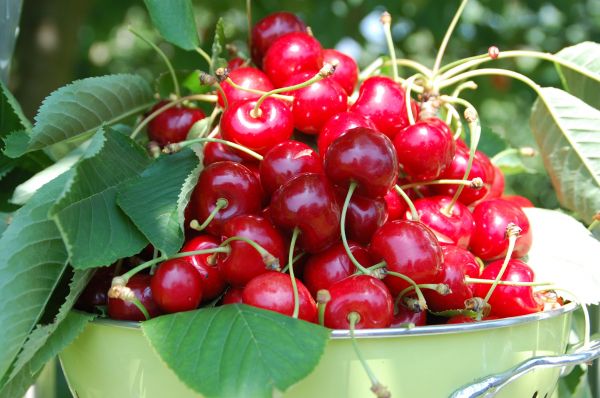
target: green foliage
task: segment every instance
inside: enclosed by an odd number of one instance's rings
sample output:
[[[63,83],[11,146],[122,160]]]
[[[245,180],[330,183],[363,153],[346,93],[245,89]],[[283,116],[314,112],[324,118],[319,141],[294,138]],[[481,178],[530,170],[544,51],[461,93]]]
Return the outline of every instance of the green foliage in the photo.
[[[177,70],[176,75],[181,86],[182,91],[182,95],[199,94],[207,93],[213,90],[214,88],[210,86],[203,85],[200,83],[199,76],[201,72],[198,70],[191,71],[187,70]],[[154,89],[160,98],[168,98],[170,94],[174,92],[173,82],[170,73],[166,72],[159,75],[154,82]]]
[[[563,49],[555,55],[574,64],[578,67],[578,71],[557,64],[558,71],[561,75],[564,87],[570,93],[597,109],[600,109],[600,97],[597,92],[600,90],[600,44],[592,42],[585,42]]]
[[[194,12],[191,0],[144,0],[152,21],[154,25],[165,39],[170,42],[185,50],[192,50],[199,46],[199,41],[194,16]]]
[[[225,48],[226,42],[224,27],[224,22],[222,18],[219,18],[216,24],[215,30],[215,34],[212,46],[210,72],[214,75],[215,70],[220,67],[224,67],[227,65],[227,61],[223,57],[223,52]]]

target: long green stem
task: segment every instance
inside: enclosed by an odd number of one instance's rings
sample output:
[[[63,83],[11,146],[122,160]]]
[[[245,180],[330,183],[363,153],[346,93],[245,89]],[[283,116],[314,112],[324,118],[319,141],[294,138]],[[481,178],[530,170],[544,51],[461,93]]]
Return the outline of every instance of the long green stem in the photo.
[[[217,138],[213,138],[209,137],[201,137],[188,140],[177,143],[167,145],[164,150],[167,152],[174,152],[182,148],[196,143],[209,142],[213,142],[220,143],[241,151],[248,154],[258,160],[262,162],[263,156],[241,145],[225,140]]]
[[[251,0],[246,0],[246,13],[247,19],[248,39],[248,49],[252,49],[252,19],[252,13]]]
[[[131,297],[129,301],[135,305],[140,311],[144,316],[146,320],[149,320],[151,318],[149,313],[143,303],[134,295],[135,296]]]
[[[412,201],[408,196],[404,190],[399,185],[395,185],[394,188],[403,199],[404,199],[408,206],[411,212],[411,219],[414,221],[419,221],[420,219],[419,215]]]
[[[416,121],[412,110],[411,101],[411,92],[414,84],[414,80],[418,77],[418,75],[414,75],[407,79],[405,83],[406,84],[405,95],[405,105],[408,118],[409,122],[410,125],[414,125]]]
[[[449,185],[447,184],[456,185],[464,185],[473,188],[481,188],[483,185],[483,181],[478,177],[471,180],[444,179],[427,181],[410,183],[402,185],[401,188],[405,190],[421,186],[434,185]]]
[[[416,282],[411,278],[403,274],[389,270],[385,273],[391,276],[397,277],[403,280],[408,283],[412,287],[413,287],[417,296],[419,303],[420,309],[427,309],[427,306],[425,298],[421,290]]]
[[[449,285],[441,284],[416,284],[415,286],[411,285],[401,291],[397,296],[395,300],[395,308],[397,308],[404,296],[408,293],[414,290],[417,288],[422,289],[426,289],[438,291],[438,292],[442,290],[447,294],[451,293],[450,292],[448,286]],[[443,290],[444,286],[446,290]],[[421,304],[419,301],[419,307]]]
[[[510,70],[498,68],[483,68],[485,69],[472,70],[455,76],[440,83],[440,89],[451,86],[464,80],[479,76],[500,75],[510,77],[523,82],[529,86],[539,95],[541,95],[540,86],[531,79],[524,75]]]
[[[221,243],[219,247],[224,247],[228,246],[230,242],[236,241],[240,241],[246,243],[252,247],[261,255],[267,269],[272,270],[280,270],[279,260],[274,256],[267,250],[258,243],[251,239],[245,237],[239,236],[233,236],[226,239]]]
[[[391,29],[391,16],[386,10],[381,16],[380,20],[383,26],[384,33],[390,56],[392,63],[392,67],[393,77],[394,81],[398,81],[399,77],[398,72],[398,65],[396,61],[396,54],[392,36]]]
[[[223,198],[219,198],[216,202],[214,208],[201,225],[200,223],[195,219],[190,222],[190,228],[191,228],[197,231],[201,231],[205,229],[210,223],[218,213],[220,210],[225,208],[229,205],[227,199]]]
[[[298,227],[295,227],[293,231],[289,249],[288,256],[288,269],[290,276],[293,292],[294,302],[294,306],[292,316],[294,318],[298,318],[299,310],[299,297],[297,284],[296,279],[294,274],[293,259],[293,254],[297,238],[301,231]]]
[[[415,61],[407,59],[396,59],[395,64],[401,66],[409,67],[418,72],[427,78],[431,78],[432,71],[425,66]],[[392,65],[394,61],[390,60],[385,62],[380,66],[376,69],[379,69],[384,66]],[[414,91],[420,92],[423,90],[419,87]],[[418,91],[419,88],[421,91]]]
[[[232,80],[231,78],[227,77],[224,81],[228,84],[237,89],[240,90],[259,95],[263,95],[267,93],[267,92],[239,85]],[[270,94],[273,98],[277,98],[288,102],[293,102],[295,96],[276,94]]]
[[[209,67],[212,65],[212,60],[209,54],[205,52],[202,48],[198,47],[196,47],[195,50],[207,63]]]
[[[437,75],[440,65],[448,43],[451,36],[466,5],[469,0],[463,0],[460,5],[453,18],[446,32],[436,57],[434,65],[432,70],[433,76]]]
[[[362,265],[360,263],[355,257],[352,252],[350,248],[347,240],[345,228],[345,224],[347,212],[351,198],[353,194],[357,187],[357,182],[351,182],[348,189],[347,195],[346,195],[342,209],[340,223],[340,227],[342,242],[345,249],[346,253],[351,261],[358,270],[363,274],[370,275],[369,270]]]
[[[545,282],[532,282],[510,281],[506,281],[491,279],[486,279],[474,278],[466,276],[464,279],[465,283],[472,284],[489,284],[491,285],[495,283],[502,286],[516,286],[531,287],[546,286],[550,288],[555,286],[555,283]]]
[[[317,293],[316,298],[318,314],[318,321],[321,326],[325,326],[325,314],[327,303],[331,300],[331,296],[329,291],[325,289],[320,289]]]

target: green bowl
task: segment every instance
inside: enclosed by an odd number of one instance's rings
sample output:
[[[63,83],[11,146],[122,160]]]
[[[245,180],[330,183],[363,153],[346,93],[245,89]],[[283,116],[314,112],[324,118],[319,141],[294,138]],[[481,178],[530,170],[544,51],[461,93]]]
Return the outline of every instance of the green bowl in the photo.
[[[566,349],[573,311],[578,307],[571,304],[555,310],[518,317],[470,324],[428,326],[410,329],[381,329],[357,331],[358,343],[365,357],[381,382],[389,388],[393,397],[448,397],[453,391],[482,377],[505,371],[532,357],[564,354]],[[164,363],[149,345],[137,323],[102,320],[91,322],[79,337],[60,354],[60,360],[73,395],[79,398],[133,397],[140,398],[198,398],[202,396],[186,387]],[[315,370],[306,378],[289,388],[282,396],[286,398],[349,397],[356,398],[370,396],[370,383],[352,348],[347,330],[333,331],[322,358]],[[560,372],[559,368],[536,369],[513,382],[498,393],[497,397],[551,397],[555,391]]]

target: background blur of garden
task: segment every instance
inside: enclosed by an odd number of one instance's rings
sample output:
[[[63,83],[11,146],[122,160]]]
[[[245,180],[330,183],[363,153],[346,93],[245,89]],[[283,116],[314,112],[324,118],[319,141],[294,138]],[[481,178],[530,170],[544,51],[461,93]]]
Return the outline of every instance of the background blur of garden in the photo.
[[[184,51],[162,41],[152,28],[142,0],[25,0],[22,8],[20,29],[7,85],[21,103],[27,116],[33,118],[43,98],[57,88],[75,79],[112,73],[133,72],[151,79],[166,71],[165,65],[147,45],[136,39],[126,28],[131,25],[156,41],[171,58],[178,69],[208,69],[205,62],[197,53]],[[379,55],[387,52],[379,17],[383,10],[389,11],[393,18],[393,35],[399,57],[413,59],[432,66],[437,48],[460,1],[424,0],[380,1],[362,0],[257,0],[253,3],[253,17],[255,21],[273,11],[286,10],[297,13],[311,27],[314,34],[326,47],[335,47],[354,56],[363,67]],[[449,45],[444,61],[485,53],[490,45],[496,45],[501,49],[529,49],[552,52],[583,41],[600,42],[600,0],[504,0],[471,0]],[[508,140],[514,146],[534,145],[529,130],[529,110],[535,98],[534,93],[523,84],[503,78],[477,78],[478,90],[464,94],[479,109],[483,126]],[[244,0],[198,0],[194,3],[202,46],[209,51],[217,18],[224,17],[226,37],[246,54],[247,24]],[[557,201],[539,160],[531,160],[529,174],[507,177],[509,188],[528,197],[538,206],[557,208]],[[541,85],[560,86],[560,80],[553,65],[543,60],[499,60],[496,65],[514,68],[532,78]],[[24,175],[8,175],[2,182],[0,193],[1,212],[11,209],[6,200],[12,191],[11,180],[24,181]],[[0,0],[1,6],[12,0]],[[12,173],[27,173],[20,169]]]

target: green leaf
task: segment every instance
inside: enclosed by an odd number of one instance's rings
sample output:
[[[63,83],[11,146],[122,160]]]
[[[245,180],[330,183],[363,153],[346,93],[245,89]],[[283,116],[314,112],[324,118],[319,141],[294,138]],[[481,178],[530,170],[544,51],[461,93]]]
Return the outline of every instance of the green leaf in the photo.
[[[591,107],[579,99],[561,90],[553,88],[540,88],[540,97],[534,105],[530,121],[533,133],[539,147],[545,166],[551,179],[559,200],[563,206],[578,213],[581,218],[589,223],[596,212],[600,211],[600,135],[598,129],[600,125],[600,111]]]
[[[176,70],[175,72],[182,89],[182,95],[203,94],[213,91],[214,87],[206,85],[202,85],[199,78],[201,71],[197,70],[192,71],[186,70]],[[166,72],[159,75],[154,82],[154,88],[156,93],[162,98],[168,98],[174,91],[173,81],[169,72]]]
[[[567,61],[567,64],[556,64],[558,71],[561,76],[564,86],[567,91],[595,108],[600,109],[600,96],[598,96],[598,90],[600,90],[600,44],[592,42],[584,42],[573,46],[565,48],[555,55]]]
[[[9,225],[13,216],[12,213],[0,212],[0,236],[2,235]]]
[[[164,254],[169,255],[175,254],[181,247],[184,241],[183,214],[185,207],[180,208],[178,199],[189,175],[194,175],[194,185],[198,177],[200,161],[191,149],[187,148],[182,151],[172,155],[161,156],[144,171],[141,176],[130,181],[120,190],[117,201],[119,205],[154,246]]]
[[[147,240],[116,204],[116,196],[120,185],[138,176],[149,163],[149,159],[141,147],[126,136],[107,127],[106,131],[100,129],[95,135],[85,153],[76,165],[64,193],[51,209],[50,214],[57,224],[69,253],[72,266],[79,269],[107,265],[121,258],[136,254],[147,244]]]
[[[10,132],[21,129],[31,129],[31,123],[25,116],[19,104],[2,80],[0,80],[0,137],[3,137]]]
[[[140,112],[149,107],[154,101],[151,86],[140,76],[129,74],[99,76],[76,81],[53,92],[44,100],[35,118],[35,123],[26,150],[31,151],[41,149],[60,142],[91,134],[104,124],[111,124]],[[11,148],[12,142],[7,142],[8,153],[13,153],[23,146],[23,137],[19,137],[16,149]]]
[[[523,157],[517,153],[512,152],[498,158],[493,164],[500,168],[504,175],[511,175],[523,173],[528,173],[533,174],[537,171],[529,167],[523,162]]]
[[[55,223],[48,218],[48,211],[62,191],[69,178],[68,172],[41,188],[28,203],[16,212],[12,221],[0,239],[0,312],[0,373],[0,378],[5,374],[19,350],[41,315],[50,296],[66,267],[67,259],[67,252]]]
[[[283,391],[309,374],[319,361],[329,336],[329,330],[314,324],[294,319],[277,313],[243,305],[228,305],[158,317],[142,324],[143,332],[160,356],[185,384],[207,397],[272,397],[274,390]]]
[[[0,388],[0,398],[11,398],[23,396],[30,385],[36,380],[44,365],[53,358],[74,340],[83,331],[85,327],[96,315],[76,312],[70,312],[62,322],[58,325],[56,329],[48,338],[45,343],[9,382]]]
[[[477,149],[482,152],[491,157],[504,150],[509,146],[507,141],[503,138],[497,133],[491,129],[487,127],[482,127],[481,134],[479,142]],[[466,142],[469,143],[469,139],[467,136]]]
[[[152,22],[163,37],[168,41],[185,50],[194,50],[199,44],[197,29],[194,17],[194,12],[191,0],[143,0],[149,12]]]
[[[211,64],[210,73],[214,74],[216,69],[220,67],[224,67],[227,65],[227,61],[221,56],[225,48],[226,40],[224,30],[224,25],[223,18],[219,18],[216,25],[215,29],[215,33],[214,40],[212,45]]]

